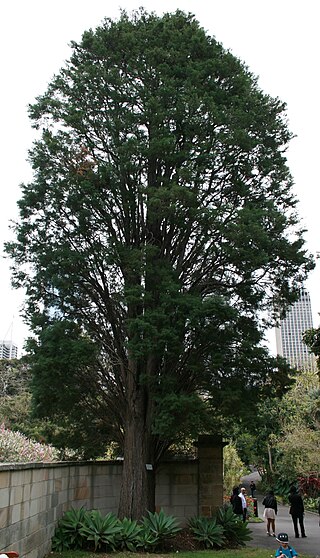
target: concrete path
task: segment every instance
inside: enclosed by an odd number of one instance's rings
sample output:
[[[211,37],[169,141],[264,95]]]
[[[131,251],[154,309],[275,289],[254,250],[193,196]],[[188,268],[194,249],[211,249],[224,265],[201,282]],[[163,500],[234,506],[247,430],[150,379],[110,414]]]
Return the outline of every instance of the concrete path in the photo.
[[[289,541],[299,554],[304,555],[308,555],[314,558],[320,558],[320,533],[319,518],[318,514],[306,512],[304,522],[307,538],[295,538],[292,520],[290,515],[288,506],[278,505],[278,513],[276,519],[276,533],[285,532],[289,535]],[[275,551],[279,545],[274,537],[269,537],[266,533],[266,522],[261,523],[249,523],[249,527],[252,533],[253,540],[247,543],[250,547],[266,548],[270,550],[270,556],[273,556]],[[264,506],[262,506],[263,495],[256,494],[258,502],[258,516],[263,519]],[[248,477],[251,481],[251,474],[243,479],[243,485],[248,487]],[[247,494],[250,494],[249,489]]]

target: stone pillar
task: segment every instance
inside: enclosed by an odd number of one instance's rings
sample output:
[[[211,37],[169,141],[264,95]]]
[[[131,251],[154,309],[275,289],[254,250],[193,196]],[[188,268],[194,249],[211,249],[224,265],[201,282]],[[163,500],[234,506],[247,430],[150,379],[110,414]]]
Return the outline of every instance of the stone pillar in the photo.
[[[199,516],[211,517],[223,503],[223,446],[226,445],[223,441],[221,436],[216,436],[204,435],[199,437],[197,444],[198,450],[198,513]]]

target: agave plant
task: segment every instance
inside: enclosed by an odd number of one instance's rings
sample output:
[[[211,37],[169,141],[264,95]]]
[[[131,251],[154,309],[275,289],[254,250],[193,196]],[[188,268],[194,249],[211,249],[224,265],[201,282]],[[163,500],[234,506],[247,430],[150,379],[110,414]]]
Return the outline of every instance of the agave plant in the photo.
[[[142,529],[139,535],[139,538],[137,544],[137,548],[139,548],[145,552],[154,552],[159,545],[160,541],[158,536],[142,526]]]
[[[154,549],[162,543],[166,539],[172,537],[181,530],[181,529],[175,517],[166,515],[162,509],[161,509],[159,513],[155,512],[156,513],[147,512],[147,516],[142,518],[142,525],[144,533],[143,537],[144,539],[144,549]],[[147,541],[150,541],[149,545]]]
[[[65,550],[72,548],[81,548],[83,545],[83,538],[80,532],[80,529],[86,516],[89,513],[82,506],[80,509],[72,508],[65,512],[63,516],[59,521],[52,542],[53,549],[59,551],[58,549]]]
[[[53,535],[52,542],[52,550],[60,553],[69,550],[71,546],[70,542],[64,531],[58,526],[55,530],[54,537]]]
[[[233,513],[232,507],[222,507],[217,510],[216,518],[217,524],[223,528],[224,535],[227,540],[228,544],[244,546],[246,541],[252,540],[251,532],[246,523],[243,522],[242,519]]]
[[[132,552],[135,552],[137,548],[142,546],[140,536],[142,532],[142,526],[137,523],[137,521],[126,518],[124,518],[120,524],[121,531],[116,535],[117,547],[123,550],[128,550]]]
[[[193,535],[196,540],[203,544],[206,549],[217,547],[221,547],[225,544],[225,539],[222,525],[218,525],[215,518],[200,517],[196,517],[189,520],[188,525]]]
[[[121,532],[121,524],[115,515],[111,512],[105,516],[102,516],[100,512],[96,510],[93,510],[85,516],[84,521],[80,529],[81,534],[85,540],[94,542],[94,547],[95,551],[101,548],[102,544],[106,546],[106,550],[115,550],[117,546],[117,539]]]

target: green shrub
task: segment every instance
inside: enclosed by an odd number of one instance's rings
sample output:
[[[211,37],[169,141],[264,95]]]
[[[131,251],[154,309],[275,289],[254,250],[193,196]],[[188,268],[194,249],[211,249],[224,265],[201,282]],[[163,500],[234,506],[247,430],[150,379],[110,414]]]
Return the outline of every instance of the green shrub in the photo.
[[[222,526],[218,525],[215,518],[200,517],[196,517],[189,520],[188,525],[195,539],[203,545],[207,549],[215,547],[221,547],[225,544],[225,539]]]
[[[121,526],[120,522],[114,514],[110,512],[106,516],[102,516],[100,512],[96,510],[93,510],[85,515],[83,523],[80,529],[80,533],[85,540],[94,542],[94,551],[100,549],[104,544],[107,551],[110,550],[116,550],[118,538],[121,532]]]
[[[87,511],[83,508],[78,509],[70,508],[59,521],[52,542],[52,550],[59,552],[94,545],[94,551],[102,549],[107,551],[126,550],[133,552],[139,549],[151,552],[160,546],[163,541],[173,536],[181,529],[175,517],[165,515],[162,509],[159,513],[149,513],[139,522],[125,518],[121,522],[112,512],[103,517],[100,512],[96,510]]]
[[[224,489],[226,494],[231,494],[233,487],[239,485],[241,481],[241,477],[249,473],[249,471],[240,458],[237,451],[236,447],[231,443],[223,448],[223,479]]]
[[[69,550],[73,547],[72,546],[69,541],[68,538],[63,530],[63,529],[58,526],[57,526],[53,537],[52,540],[52,549],[54,552],[58,552],[60,553]]]
[[[154,552],[159,545],[160,543],[159,537],[154,533],[153,534],[150,530],[143,528],[142,529],[139,538],[137,546],[139,548],[146,552]]]
[[[217,511],[216,518],[217,524],[222,527],[224,536],[228,545],[244,546],[246,541],[248,541],[252,539],[250,530],[247,525],[247,523],[244,523],[241,518],[234,514],[232,507],[228,506],[226,507],[222,507]]]
[[[275,481],[273,489],[275,494],[287,500],[290,492],[290,488],[292,484],[296,484],[294,480],[289,478],[277,477]]]
[[[52,549],[60,552],[64,550],[81,548],[83,546],[84,540],[80,532],[80,528],[82,527],[84,519],[88,513],[82,506],[80,509],[72,508],[66,512],[63,517],[59,520],[52,542]]]
[[[304,497],[304,506],[306,510],[314,512],[318,512],[319,498]]]
[[[141,539],[142,527],[137,521],[124,518],[120,523],[120,531],[117,537],[117,549],[130,551],[135,552],[139,547],[144,546]]]
[[[175,518],[171,516],[167,516],[162,509],[159,513],[155,512],[156,513],[147,512],[147,516],[143,518],[141,523],[144,533],[144,543],[145,545],[149,539],[150,543],[149,549],[154,549],[160,545],[164,540],[174,536],[178,532],[182,529]],[[143,547],[147,550],[145,546]]]

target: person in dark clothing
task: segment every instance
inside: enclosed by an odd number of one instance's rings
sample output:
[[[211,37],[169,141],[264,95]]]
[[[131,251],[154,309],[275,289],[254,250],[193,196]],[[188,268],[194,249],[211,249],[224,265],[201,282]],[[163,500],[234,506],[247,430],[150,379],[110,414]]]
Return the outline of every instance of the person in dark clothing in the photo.
[[[303,500],[300,494],[299,494],[293,485],[290,489],[290,493],[289,498],[290,508],[289,512],[292,518],[294,529],[296,539],[299,537],[298,522],[300,527],[301,535],[302,539],[306,537],[304,523],[304,507]]]
[[[265,506],[263,517],[267,520],[267,535],[271,537],[271,533],[275,538],[275,520],[277,513],[277,501],[272,490],[269,491],[265,496],[261,504]],[[272,533],[270,532],[272,527]]]
[[[242,507],[242,503],[241,499],[239,495],[239,488],[234,486],[233,491],[230,500],[233,510],[234,513],[238,516],[242,518],[243,511]]]
[[[251,497],[254,498],[254,493],[256,489],[256,486],[254,482],[252,481],[251,480],[250,485]]]

